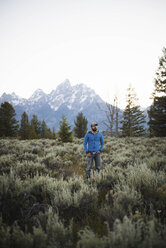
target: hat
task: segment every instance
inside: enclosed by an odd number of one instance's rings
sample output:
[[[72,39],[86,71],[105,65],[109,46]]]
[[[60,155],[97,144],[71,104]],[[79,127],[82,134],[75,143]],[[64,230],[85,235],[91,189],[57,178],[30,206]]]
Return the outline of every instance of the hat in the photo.
[[[92,122],[91,124],[91,128],[93,126],[97,126],[99,125],[95,122]]]

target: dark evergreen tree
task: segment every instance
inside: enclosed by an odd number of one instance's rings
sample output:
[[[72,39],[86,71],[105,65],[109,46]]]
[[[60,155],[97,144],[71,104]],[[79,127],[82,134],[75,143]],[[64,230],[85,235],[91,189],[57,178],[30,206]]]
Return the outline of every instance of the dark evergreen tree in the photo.
[[[70,131],[71,126],[67,123],[67,119],[63,114],[62,116],[62,120],[59,122],[60,126],[60,130],[58,132],[59,137],[62,142],[72,142],[73,140],[72,131]]]
[[[55,137],[53,133],[49,127],[47,130],[47,138],[50,139],[54,139]]]
[[[21,117],[21,122],[20,131],[19,131],[21,139],[29,139],[30,133],[30,126],[27,113],[25,112],[24,112]]]
[[[31,122],[29,129],[29,138],[32,139],[38,139],[39,138],[35,130],[34,124],[32,123]]]
[[[8,137],[12,137],[17,135],[18,129],[19,127],[18,122],[15,118],[16,114],[14,107],[8,102],[5,102],[1,104],[0,111],[0,134],[1,138],[3,136]]]
[[[75,121],[74,122],[75,126],[74,129],[74,133],[77,138],[83,138],[85,135],[87,131],[87,128],[88,120],[84,117],[82,112],[80,112],[77,116]]]
[[[56,134],[54,128],[52,132],[51,129],[47,127],[47,125],[45,121],[43,120],[41,124],[41,132],[40,137],[42,138],[55,139],[56,138]]]
[[[148,112],[149,118],[149,123],[148,121],[150,133],[151,137],[152,136],[166,137],[166,48],[163,48],[163,55],[159,60],[159,66],[156,73],[156,77],[154,81],[154,91],[152,95],[153,99],[153,102]]]
[[[52,135],[52,139],[56,139],[56,133],[54,128],[53,127]]]
[[[127,96],[127,104],[123,114],[123,120],[121,121],[122,125],[121,129],[122,131],[122,136],[130,136],[128,137],[137,136],[141,136],[145,134],[144,124],[145,122],[145,117],[143,113],[144,112],[140,110],[140,107],[137,102],[136,93],[135,95],[134,90],[131,86],[126,90],[128,91]]]
[[[38,120],[37,115],[34,114],[32,119],[31,120],[31,128],[33,129],[34,128],[36,134],[35,137],[37,134],[37,138],[40,138],[41,130],[41,122]]]
[[[43,120],[41,124],[41,132],[40,137],[43,138],[48,138],[48,129],[45,121]]]

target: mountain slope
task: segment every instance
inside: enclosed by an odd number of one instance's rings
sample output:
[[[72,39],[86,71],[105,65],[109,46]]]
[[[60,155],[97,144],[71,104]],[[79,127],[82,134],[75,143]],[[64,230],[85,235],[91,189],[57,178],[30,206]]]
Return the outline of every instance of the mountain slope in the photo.
[[[106,116],[105,111],[108,110],[105,103],[100,96],[96,94],[94,90],[90,88],[83,84],[78,84],[74,86],[71,86],[70,82],[67,78],[66,80],[57,86],[57,88],[48,94],[44,93],[43,90],[39,89],[36,90],[29,99],[18,97],[15,93],[9,94],[4,93],[0,98],[0,103],[7,101],[11,103],[14,107],[16,111],[17,116],[16,117],[19,121],[21,118],[21,116],[24,111],[28,114],[29,120],[32,118],[33,114],[37,114],[39,121],[45,120],[48,126],[57,130],[59,129],[59,121],[61,120],[63,113],[67,118],[67,120],[73,129],[74,125],[74,121],[79,112],[82,112],[88,120],[88,128],[93,120],[94,121],[98,122],[100,130],[106,130],[106,126],[102,125],[102,121],[107,120]],[[122,118],[123,114],[123,110],[119,110],[119,118]],[[146,116],[146,120],[148,123],[148,117],[147,113],[148,107],[144,111]],[[148,127],[146,122],[145,128],[149,128]]]
[[[72,87],[68,79],[64,81],[64,82],[57,86],[56,90],[54,90],[49,94],[44,93],[41,89],[37,89],[32,95],[29,99],[19,98],[15,93],[9,94],[4,93],[0,98],[0,103],[7,101],[11,103],[14,107],[16,111],[18,120],[20,120],[21,116],[25,110],[31,120],[33,114],[37,115],[39,120],[45,120],[48,126],[57,130],[59,127],[59,122],[61,119],[63,113],[66,117],[72,128],[77,115],[81,111],[85,115],[89,122],[96,121],[100,124],[105,118],[105,114],[103,111],[99,110],[98,105],[100,105],[101,109],[105,108],[105,103],[100,96],[95,93],[95,91],[89,88],[83,84],[79,84]]]

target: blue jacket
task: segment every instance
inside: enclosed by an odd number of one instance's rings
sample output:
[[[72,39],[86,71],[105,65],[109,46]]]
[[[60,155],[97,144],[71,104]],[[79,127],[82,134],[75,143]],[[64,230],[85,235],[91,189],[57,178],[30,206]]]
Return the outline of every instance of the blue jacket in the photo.
[[[104,146],[104,144],[103,135],[99,132],[98,132],[95,134],[93,134],[90,130],[85,136],[83,144],[84,148],[86,153],[91,152],[95,152],[102,151]],[[88,147],[87,149],[87,145],[88,143]]]

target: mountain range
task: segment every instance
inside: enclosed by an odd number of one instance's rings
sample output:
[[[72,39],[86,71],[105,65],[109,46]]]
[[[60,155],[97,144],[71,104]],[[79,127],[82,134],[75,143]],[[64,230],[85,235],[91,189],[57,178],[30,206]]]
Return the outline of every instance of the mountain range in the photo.
[[[70,82],[67,78],[65,81],[58,85],[56,89],[51,91],[52,92],[48,94],[44,93],[42,89],[37,89],[32,95],[29,99],[22,98],[18,96],[14,93],[10,94],[3,93],[0,99],[0,103],[7,101],[12,104],[16,112],[16,119],[20,120],[21,116],[24,111],[28,114],[30,120],[35,113],[40,121],[45,120],[48,127],[56,129],[55,131],[59,129],[59,122],[62,118],[63,113],[67,118],[67,120],[73,129],[74,125],[74,121],[79,112],[82,112],[84,116],[88,119],[88,127],[92,121],[98,122],[100,126],[101,131],[107,128],[102,124],[103,120],[106,120],[106,115],[104,110],[106,110],[106,104],[99,95],[97,95],[93,89],[89,88],[84,84],[78,84],[74,86],[71,86]],[[122,115],[123,110],[120,110],[120,115]]]
[[[78,113],[82,112],[84,116],[88,119],[89,123],[96,120],[100,124],[105,118],[105,113],[99,109],[98,105],[103,109],[106,107],[104,102],[99,95],[97,95],[93,89],[89,88],[83,84],[78,84],[74,86],[71,86],[70,82],[67,78],[65,81],[58,85],[56,89],[51,91],[52,92],[48,94],[44,93],[42,89],[37,89],[32,95],[29,99],[22,98],[18,96],[14,93],[10,94],[3,93],[0,99],[0,104],[6,101],[12,104],[15,109],[16,113],[16,117],[19,121],[24,110],[28,115],[30,120],[32,118],[33,114],[37,115],[39,120],[45,120],[47,126],[56,130],[59,129],[59,122],[64,114],[67,118],[68,123],[73,127],[74,125],[74,121]]]

